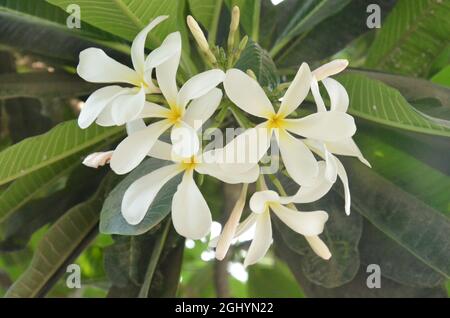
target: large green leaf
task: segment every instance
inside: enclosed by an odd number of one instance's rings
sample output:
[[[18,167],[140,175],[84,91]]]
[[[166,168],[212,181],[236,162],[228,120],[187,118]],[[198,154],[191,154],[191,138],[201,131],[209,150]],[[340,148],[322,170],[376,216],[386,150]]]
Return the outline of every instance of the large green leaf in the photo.
[[[213,21],[215,12],[216,3],[220,1],[212,0],[188,0],[190,10],[195,19],[208,31],[212,26]]]
[[[450,4],[448,1],[432,0],[418,0],[414,1],[400,0],[390,14],[377,36],[368,54],[366,65],[371,68],[376,68],[416,76],[427,76],[433,63],[436,59],[449,45],[450,21],[448,17],[450,13]]]
[[[278,40],[270,51],[271,57],[276,56],[284,46],[296,36],[302,33],[309,31],[322,21],[327,18],[337,13],[349,4],[350,0],[343,0],[339,1],[329,0],[306,0],[298,3],[295,13],[291,13],[291,19],[283,31],[280,35]]]
[[[180,181],[180,176],[175,177],[164,186],[159,192],[146,214],[142,222],[136,225],[130,225],[123,217],[121,213],[121,203],[125,192],[131,184],[139,178],[161,167],[168,163],[157,159],[149,158],[143,162],[135,169],[111,191],[102,208],[100,224],[100,232],[106,234],[135,235],[139,235],[148,231],[160,223],[171,211],[171,204],[172,198]]]
[[[386,85],[378,80],[374,80],[358,74],[345,74],[337,77],[347,90],[350,98],[350,103],[349,112],[354,115],[365,119],[386,125],[416,132],[445,136],[450,136],[450,127],[439,125],[422,115],[412,107],[400,93],[395,89]]]
[[[390,139],[394,137],[392,133],[378,129],[371,129],[369,130],[358,131],[355,138],[365,157],[371,163],[373,170],[382,176],[388,179],[396,185],[430,206],[448,216],[450,216],[450,199],[448,193],[448,189],[450,189],[450,178],[446,175],[404,151],[393,145],[389,144]],[[413,143],[412,147],[418,147],[417,143]]]
[[[361,261],[363,265],[375,264],[379,265],[384,276],[397,282],[406,285],[416,287],[434,287],[443,284],[445,280],[443,276],[432,269],[419,260],[407,250],[391,239],[375,227],[368,222],[364,222],[364,228],[363,235],[360,242],[360,249]]]
[[[115,178],[112,176],[104,181],[103,185],[92,198],[87,201],[76,206],[69,211],[52,226],[46,234],[38,246],[32,261],[28,269],[14,284],[8,291],[6,297],[18,297],[22,298],[43,296],[65,270],[65,266],[75,259],[96,233],[99,219],[99,213],[103,201]]]
[[[236,64],[235,67],[244,71],[251,70],[255,73],[259,83],[264,86],[268,86],[274,89],[279,83],[279,78],[277,72],[276,65],[265,50],[259,46],[256,42],[250,41],[247,46],[242,53],[239,59]]]
[[[113,1],[107,0],[47,0],[47,2],[55,5],[65,10],[70,4],[77,4],[82,8],[81,19],[98,28],[121,37],[127,40],[133,40],[140,30],[144,28],[151,20],[160,15],[169,15],[169,19],[164,22],[152,31],[149,35],[149,40],[151,48],[156,48],[169,33],[177,31],[181,32],[186,41],[187,31],[184,19],[178,19],[184,7],[185,1],[173,1],[147,0],[117,0]]]
[[[352,210],[361,214],[377,228],[408,251],[426,265],[447,278],[450,278],[450,220],[415,197],[411,195],[356,161],[346,159],[344,162],[347,168],[347,172],[350,182],[350,190],[352,194]]]
[[[20,97],[33,97],[37,98],[56,97],[70,97],[86,95],[98,88],[99,86],[86,82],[77,77],[62,73],[63,74],[42,73],[31,73],[19,74],[13,73],[0,75],[0,99]]]
[[[112,142],[122,131],[122,127],[108,128],[103,128],[93,124],[90,128],[84,130],[79,128],[75,120],[62,123],[45,134],[35,137],[29,138],[8,148],[0,153],[0,165],[2,168],[0,171],[0,184],[4,184],[19,177],[23,176],[75,154],[83,155],[88,149],[95,145],[109,141]]]

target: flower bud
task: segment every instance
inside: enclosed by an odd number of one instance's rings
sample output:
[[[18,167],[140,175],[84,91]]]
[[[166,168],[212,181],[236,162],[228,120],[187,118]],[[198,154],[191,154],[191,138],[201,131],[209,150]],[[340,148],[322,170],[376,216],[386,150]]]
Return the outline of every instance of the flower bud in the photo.
[[[97,168],[106,164],[109,163],[111,158],[113,154],[113,151],[109,151],[107,152],[98,152],[90,154],[84,159],[83,163],[85,166],[93,168]]]
[[[240,18],[240,10],[238,6],[234,6],[232,10],[231,20],[230,27],[230,32],[236,32],[239,26]]]

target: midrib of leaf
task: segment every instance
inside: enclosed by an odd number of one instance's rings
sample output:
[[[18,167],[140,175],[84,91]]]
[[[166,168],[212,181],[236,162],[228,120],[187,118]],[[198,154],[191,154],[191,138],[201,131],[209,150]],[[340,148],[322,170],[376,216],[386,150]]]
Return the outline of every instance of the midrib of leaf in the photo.
[[[116,5],[125,15],[129,17],[135,26],[139,29],[141,29],[145,27],[145,26],[142,22],[128,7],[122,0],[113,0],[113,1]]]
[[[426,18],[433,13],[432,6],[433,8],[434,2],[428,2],[428,7],[422,11],[416,19],[415,21],[419,21],[420,22],[412,23],[412,27],[409,26],[407,31],[402,34],[398,40],[383,56],[376,64],[377,65],[382,65],[390,56],[395,49],[400,46],[419,28],[419,24]],[[446,42],[445,45],[443,43],[443,48],[445,48],[447,44]]]

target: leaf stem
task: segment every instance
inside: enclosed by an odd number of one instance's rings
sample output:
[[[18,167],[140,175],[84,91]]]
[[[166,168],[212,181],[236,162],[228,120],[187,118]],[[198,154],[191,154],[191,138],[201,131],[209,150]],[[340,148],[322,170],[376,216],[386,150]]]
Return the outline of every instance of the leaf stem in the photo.
[[[151,285],[154,274],[159,260],[165,243],[168,235],[172,219],[168,218],[161,234],[158,238],[154,245],[153,251],[151,256],[147,270],[145,275],[145,279],[138,296],[140,298],[147,298]]]
[[[261,1],[255,1],[254,4],[253,16],[252,23],[252,37],[253,41],[258,42],[259,38],[260,15],[261,11]]]

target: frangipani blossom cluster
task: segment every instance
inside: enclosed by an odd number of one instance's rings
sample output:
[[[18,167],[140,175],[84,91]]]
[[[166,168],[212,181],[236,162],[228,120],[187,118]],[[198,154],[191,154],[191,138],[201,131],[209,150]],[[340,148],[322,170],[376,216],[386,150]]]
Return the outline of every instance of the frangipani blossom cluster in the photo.
[[[125,174],[136,168],[147,157],[163,160],[165,165],[134,181],[122,197],[121,214],[130,225],[140,224],[163,186],[178,175],[183,176],[172,199],[171,216],[175,231],[189,239],[201,239],[209,234],[212,223],[211,211],[196,182],[195,174],[208,176],[229,184],[242,184],[241,193],[220,236],[212,239],[209,245],[216,248],[216,258],[223,259],[234,239],[254,227],[254,236],[245,260],[245,265],[255,264],[266,254],[272,242],[271,214],[296,232],[304,236],[314,251],[322,258],[329,259],[331,254],[324,242],[319,238],[329,217],[326,211],[299,211],[294,204],[314,202],[326,194],[339,177],[345,187],[345,213],[350,213],[350,195],[345,168],[335,155],[355,156],[368,165],[352,138],[356,131],[354,119],[347,113],[349,98],[344,87],[331,77],[345,69],[348,63],[344,60],[335,60],[312,71],[304,62],[280,100],[270,100],[256,79],[244,71],[228,66],[219,65],[200,28],[192,17],[188,17],[188,24],[211,69],[193,76],[179,87],[176,80],[181,57],[182,43],[180,32],[170,33],[158,47],[145,57],[145,43],[148,33],[168,16],[159,16],[152,21],[136,37],[131,46],[132,69],[113,60],[99,49],[91,48],[81,52],[78,74],[87,81],[99,83],[126,83],[128,86],[106,86],[94,92],[87,100],[79,116],[78,124],[83,129],[94,123],[103,126],[126,126],[128,135],[114,150],[89,155],[84,161],[85,165],[96,168],[108,164],[116,174]],[[204,151],[200,134],[206,123],[230,102],[256,125],[233,139],[224,146]],[[285,173],[300,187],[293,196],[281,195],[266,185],[265,175],[261,173],[260,162],[274,140],[278,146]],[[318,111],[300,118],[296,112],[311,91]],[[328,109],[318,89],[322,83],[329,97],[330,104]],[[160,104],[147,101],[147,96],[161,94],[164,102]],[[236,33],[236,12],[234,8],[231,31]],[[256,191],[249,196],[249,185],[256,183]],[[232,47],[234,33],[230,33],[228,45]],[[247,200],[250,214],[246,217],[242,217],[246,212]],[[167,130],[170,137],[163,140]]]

